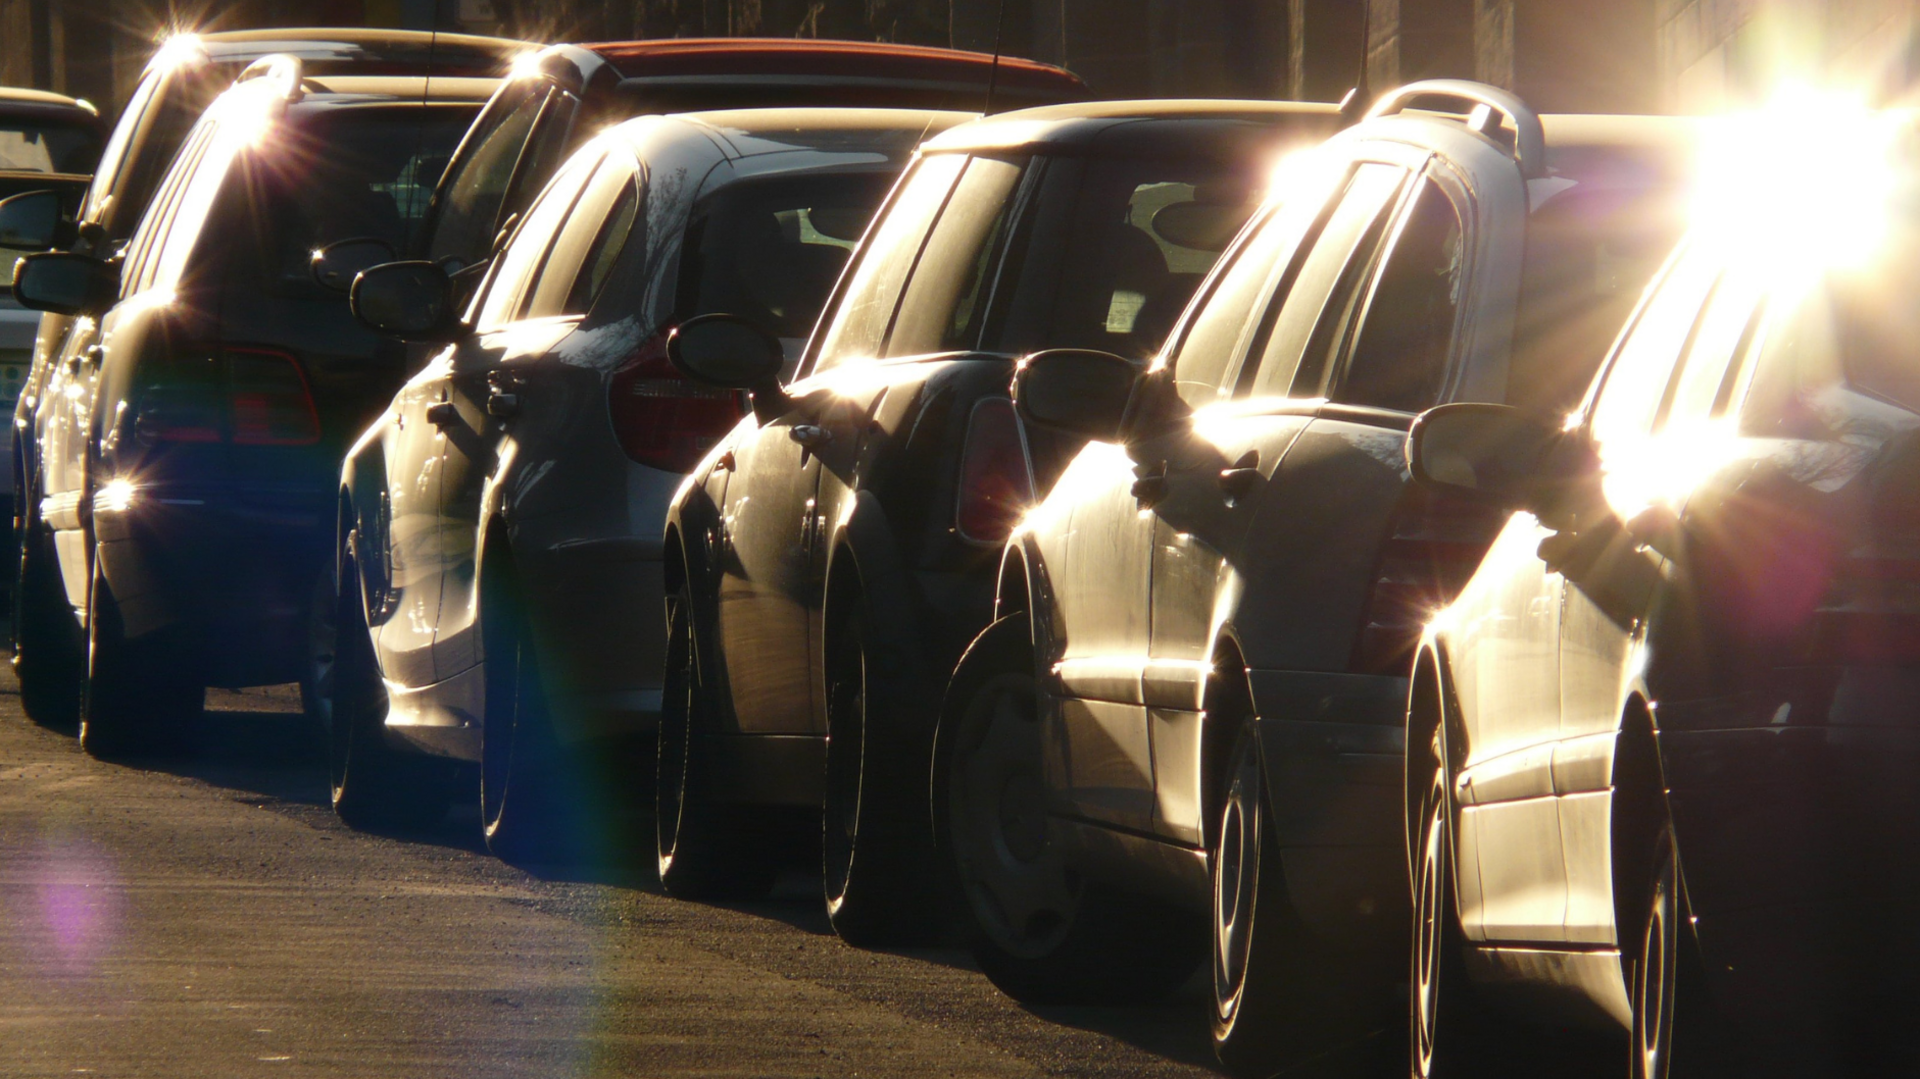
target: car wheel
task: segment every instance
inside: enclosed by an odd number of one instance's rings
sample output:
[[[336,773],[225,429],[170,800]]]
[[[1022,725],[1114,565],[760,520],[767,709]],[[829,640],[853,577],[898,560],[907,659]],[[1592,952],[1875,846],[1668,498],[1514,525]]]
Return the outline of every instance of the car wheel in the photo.
[[[334,669],[338,632],[336,615],[334,610],[336,586],[330,570],[323,570],[317,577],[309,599],[305,653],[299,687],[303,714],[322,731],[331,726],[330,714],[334,693]]]
[[[1457,913],[1449,779],[1441,728],[1436,729],[1427,747],[1410,747],[1409,775],[1425,775],[1427,781],[1410,783],[1417,802],[1414,860],[1414,911],[1410,981],[1412,1073],[1415,1079],[1448,1079],[1479,1075],[1482,1061],[1483,1025],[1465,967],[1464,938]]]
[[[37,724],[69,730],[78,722],[82,684],[85,676],[86,643],[62,581],[50,534],[29,511],[21,547],[13,608],[14,624],[13,662],[25,712]]]
[[[1188,977],[1204,956],[1205,936],[1196,918],[1158,902],[1106,889],[1084,879],[1049,842],[1042,760],[1040,696],[1023,624],[1008,619],[992,627],[969,650],[954,678],[957,706],[950,716],[957,724],[945,749],[945,832],[959,887],[975,926],[974,955],[985,975],[1005,993],[1025,1003],[1139,1003],[1162,997]]]
[[[914,767],[915,758],[901,742],[904,734],[876,708],[876,694],[869,682],[869,642],[863,619],[856,613],[842,621],[833,639],[828,680],[828,729],[822,847],[824,892],[830,922],[838,935],[855,946],[876,947],[930,942],[937,928],[935,894],[929,886],[931,862],[923,773]]]
[[[195,667],[176,630],[160,630],[131,639],[96,552],[89,591],[87,669],[81,696],[79,743],[90,756],[108,758],[187,749],[203,702],[204,688],[195,675]]]
[[[1657,847],[1654,863],[1656,871],[1650,894],[1642,942],[1632,981],[1633,1010],[1630,1073],[1633,1079],[1667,1079],[1673,1041],[1679,939],[1677,902],[1678,869],[1670,841],[1663,838]]]
[[[668,599],[668,652],[657,746],[655,794],[656,857],[661,883],[669,894],[682,899],[743,899],[763,897],[771,890],[777,875],[769,826],[753,817],[754,807],[728,805],[716,798],[716,720],[719,705],[706,676],[692,619],[691,589],[684,585]]]
[[[358,568],[350,561],[343,563],[338,595],[322,608],[329,612],[334,645],[329,702],[323,710],[332,807],[343,822],[357,829],[418,829],[433,825],[445,816],[452,794],[455,766],[450,762],[396,750],[387,744],[384,727],[389,705],[357,587]]]
[[[490,852],[510,862],[562,862],[574,858],[581,838],[563,800],[561,777],[567,774],[563,752],[554,735],[547,698],[534,643],[511,580],[500,579],[483,592],[482,627],[485,668],[485,704],[480,791],[483,833]]]

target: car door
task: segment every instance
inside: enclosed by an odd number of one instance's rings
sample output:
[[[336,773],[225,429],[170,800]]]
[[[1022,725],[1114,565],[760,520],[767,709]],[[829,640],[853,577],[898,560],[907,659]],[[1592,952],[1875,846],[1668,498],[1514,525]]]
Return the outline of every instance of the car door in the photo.
[[[818,549],[817,493],[822,452],[840,454],[857,441],[862,410],[841,395],[877,364],[909,273],[966,160],[962,156],[936,155],[924,159],[908,174],[868,237],[803,363],[801,377],[786,388],[787,400],[779,415],[761,417],[754,430],[736,439],[732,451],[735,472],[728,484],[723,516],[725,553],[719,587],[719,633],[736,720],[742,733],[822,733],[812,674],[812,613],[817,607],[823,555]]]
[[[1248,531],[1264,519],[1267,531],[1296,532],[1312,511],[1293,501],[1304,492],[1282,472],[1282,461],[1314,416],[1316,402],[1294,392],[1303,355],[1352,309],[1352,298],[1363,290],[1410,173],[1404,164],[1369,161],[1336,168],[1298,184],[1221,281],[1174,360],[1175,388],[1196,412],[1161,440],[1166,461],[1164,491],[1152,514],[1150,651],[1142,679],[1154,765],[1155,831],[1172,840],[1195,844],[1203,841],[1201,756],[1202,710],[1218,632],[1241,603],[1249,582],[1262,582],[1265,550],[1249,550]]]
[[[438,610],[431,629],[435,676],[442,680],[472,667],[478,658],[476,576],[479,510],[484,482],[495,470],[502,426],[486,410],[491,379],[506,371],[533,367],[577,325],[580,316],[566,311],[573,272],[547,273],[554,253],[584,232],[590,242],[605,215],[606,202],[600,202],[598,215],[586,204],[588,187],[604,200],[632,177],[631,166],[617,166],[604,183],[591,184],[603,159],[600,153],[584,153],[569,161],[535,203],[503,253],[479,303],[474,332],[431,364],[420,381],[430,423],[419,432],[432,440],[431,456],[437,479],[433,495],[432,542],[421,547],[422,568],[437,584]],[[572,269],[578,270],[580,250],[567,247],[575,256]]]
[[[1653,302],[1600,388],[1591,428],[1606,471],[1604,510],[1598,521],[1582,527],[1579,546],[1568,559],[1560,638],[1562,722],[1554,759],[1569,892],[1567,935],[1570,942],[1616,944],[1611,859],[1613,761],[1626,701],[1640,669],[1646,622],[1657,584],[1670,575],[1662,545],[1645,523],[1633,530],[1627,524],[1646,511],[1676,519],[1685,511],[1691,483],[1726,461],[1717,454],[1732,442],[1714,428],[1727,404],[1722,388],[1733,358],[1753,340],[1760,294],[1753,275],[1728,273],[1715,280],[1706,266],[1688,262],[1678,267]]]

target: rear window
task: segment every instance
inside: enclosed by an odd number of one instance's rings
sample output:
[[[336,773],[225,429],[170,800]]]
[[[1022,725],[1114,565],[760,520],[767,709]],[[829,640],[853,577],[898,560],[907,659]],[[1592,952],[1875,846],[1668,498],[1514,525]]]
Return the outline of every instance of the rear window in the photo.
[[[89,126],[60,124],[45,121],[0,117],[0,171],[81,174],[91,173],[100,155],[100,142],[97,132]]]
[[[1560,175],[1530,184],[1533,207],[1529,220],[1506,398],[1509,403],[1550,413],[1568,412],[1579,404],[1606,354],[1644,289],[1677,243],[1685,224],[1684,186],[1655,169],[1636,170],[1631,162],[1616,159],[1563,163]]]
[[[432,106],[424,118],[418,105],[402,109],[360,108],[342,110],[288,127],[253,156],[252,181],[255,198],[240,200],[252,204],[264,271],[282,283],[302,290],[309,285],[311,252],[343,238],[376,238],[389,243],[397,253],[407,251],[424,218],[432,190],[450,155],[478,109],[472,106]]]
[[[1048,164],[1035,210],[1013,256],[1020,266],[1011,307],[997,345],[1002,351],[1021,352],[1044,348],[1090,347],[1141,359],[1156,352],[1213,262],[1258,205],[1259,188],[1254,176],[1219,163],[1155,159],[1056,159]]]
[[[737,182],[708,197],[694,210],[684,242],[674,315],[679,322],[699,314],[724,312],[742,316],[782,338],[805,339],[849,257],[895,177],[891,172],[878,174],[787,177]]]
[[[1779,303],[1765,331],[1759,357],[1740,421],[1743,433],[1767,437],[1827,438],[1843,432],[1828,429],[1828,421],[1851,415],[1850,411],[1834,409],[1829,395],[1843,387],[1920,414],[1920,363],[1915,360],[1914,342],[1920,339],[1920,306],[1913,303],[1920,290],[1920,247],[1910,242],[1898,246],[1860,273],[1834,273],[1800,295]]]

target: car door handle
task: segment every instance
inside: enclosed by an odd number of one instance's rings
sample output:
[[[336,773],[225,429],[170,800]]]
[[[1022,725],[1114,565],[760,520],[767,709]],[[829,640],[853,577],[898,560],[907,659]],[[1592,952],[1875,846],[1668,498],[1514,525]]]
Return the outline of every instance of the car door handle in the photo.
[[[1222,491],[1230,498],[1237,499],[1245,496],[1261,480],[1261,474],[1256,467],[1224,469],[1219,474],[1219,484]]]
[[[789,428],[789,438],[794,442],[810,450],[816,450],[829,444],[834,440],[832,432],[818,425],[806,424],[798,424]]]
[[[489,415],[496,418],[507,418],[517,415],[520,410],[520,399],[518,395],[513,393],[494,392],[489,394],[486,403],[486,409]]]
[[[1161,462],[1155,470],[1139,476],[1131,486],[1130,491],[1134,498],[1144,507],[1150,509],[1164,499],[1167,492],[1166,462]]]
[[[450,402],[440,402],[429,406],[425,411],[425,417],[430,424],[443,428],[456,422],[459,418],[457,408]]]
[[[733,452],[729,450],[722,453],[711,469],[715,472],[722,471],[733,472],[736,467],[736,458]]]

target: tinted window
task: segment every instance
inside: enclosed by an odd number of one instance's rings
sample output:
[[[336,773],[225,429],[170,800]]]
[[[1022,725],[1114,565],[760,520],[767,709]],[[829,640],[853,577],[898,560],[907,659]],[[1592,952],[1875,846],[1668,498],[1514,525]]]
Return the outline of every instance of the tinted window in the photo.
[[[719,190],[695,207],[685,235],[675,307],[678,320],[709,312],[730,312],[744,317],[782,338],[805,340],[857,242],[894,177],[889,174],[782,176],[737,182]]]
[[[140,81],[115,124],[95,171],[93,180],[89,187],[82,213],[83,219],[92,214],[113,183],[124,162],[135,130],[141,125],[161,81],[157,75],[149,74]]]
[[[426,257],[435,260],[454,255],[468,262],[485,256],[497,230],[499,211],[528,136],[547,96],[545,85],[534,80],[509,84],[492,103],[467,139],[436,212]]]
[[[1257,205],[1254,180],[1220,163],[1153,159],[1080,159],[1051,161],[1044,176],[1031,230],[1021,240],[1020,270],[1000,348],[1011,353],[1062,347],[1095,348],[1139,359],[1156,353],[1206,272]]]
[[[978,157],[970,162],[930,235],[906,289],[886,347],[886,355],[897,356],[970,348],[976,343],[992,280],[993,258],[1022,169],[1020,164]]]
[[[935,155],[918,163],[868,240],[859,263],[853,270],[816,353],[815,370],[824,370],[849,362],[876,357],[889,328],[905,280],[935,219],[967,159],[957,155]]]
[[[278,280],[302,289],[309,287],[311,252],[341,239],[368,237],[386,241],[397,253],[406,251],[425,214],[434,180],[474,114],[469,107],[436,106],[424,111],[417,105],[405,108],[352,108],[304,118],[304,122],[285,124],[251,154],[250,177],[256,186],[255,228],[263,229],[262,266]]]
[[[569,162],[530,209],[495,267],[481,310],[477,325],[482,331],[496,328],[520,317],[526,293],[558,230],[565,221],[578,195],[598,162],[598,154],[584,154]]]
[[[0,118],[0,171],[82,174],[91,173],[100,153],[100,143],[96,131],[92,127]]]
[[[597,287],[575,287],[590,253],[597,249],[617,254],[631,226],[637,201],[634,183],[636,162],[623,151],[610,152],[585,187],[566,220],[543,266],[537,271],[535,288],[524,313],[525,317],[545,317],[566,314],[584,314]],[[617,228],[621,236],[603,244],[602,239]]]
[[[1415,412],[1430,406],[1437,398],[1450,352],[1461,284],[1463,230],[1452,201],[1435,184],[1425,182],[1389,245],[1336,398],[1346,403]]]
[[[176,71],[159,82],[157,92],[126,149],[127,156],[112,179],[111,202],[103,214],[98,200],[108,193],[97,184],[89,193],[89,215],[97,215],[115,242],[131,235],[187,135],[212,102],[230,83],[233,70],[189,67]]]
[[[1869,411],[1860,407],[1836,408],[1836,391],[1843,388],[1920,413],[1920,363],[1915,363],[1914,342],[1920,339],[1920,306],[1912,302],[1920,290],[1920,247],[1909,236],[1857,272],[1832,274],[1812,284],[1769,319],[1740,420],[1742,433],[1766,437],[1829,438],[1846,433],[1836,425],[1855,423]]]
[[[1329,356],[1339,348],[1342,333],[1352,307],[1357,301],[1391,205],[1408,173],[1402,168],[1381,164],[1364,164],[1355,171],[1340,200],[1299,265],[1277,284],[1277,310],[1268,309],[1265,338],[1251,388],[1255,395],[1319,395],[1323,390]]]
[[[1684,219],[1676,206],[1675,185],[1655,184],[1650,177],[1644,182],[1577,182],[1549,195],[1537,196],[1527,226],[1522,277],[1505,398],[1510,403],[1541,412],[1562,413],[1575,409],[1591,384],[1596,371],[1648,283],[1673,248]]]
[[[218,125],[210,120],[195,130],[168,173],[159,191],[130,240],[122,281],[123,295],[132,295],[151,287],[157,271],[160,250],[171,227],[175,211],[188,186],[195,180],[196,171],[218,131]]]

